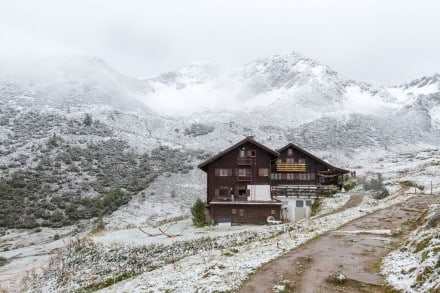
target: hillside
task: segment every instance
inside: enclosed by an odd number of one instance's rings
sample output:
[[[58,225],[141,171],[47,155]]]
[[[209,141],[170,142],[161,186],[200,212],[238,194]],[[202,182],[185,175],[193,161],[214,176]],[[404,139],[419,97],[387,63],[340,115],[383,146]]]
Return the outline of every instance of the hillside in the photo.
[[[359,151],[396,152],[423,149],[438,146],[440,139],[440,75],[422,78],[399,86],[389,86],[341,79],[331,68],[294,52],[257,60],[241,67],[228,70],[207,62],[194,63],[174,71],[141,80],[124,76],[97,58],[48,59],[43,61],[42,72],[19,75],[5,73],[0,80],[0,119],[2,200],[10,209],[26,207],[26,216],[17,222],[14,215],[5,214],[1,226],[11,227],[57,226],[71,224],[80,219],[91,218],[113,212],[126,203],[130,203],[123,213],[133,214],[134,218],[143,217],[143,221],[164,218],[156,213],[141,216],[133,210],[131,204],[167,206],[167,216],[177,216],[184,212],[195,198],[203,196],[204,176],[194,168],[204,158],[223,149],[246,135],[255,135],[258,140],[276,149],[290,140],[337,164],[351,164]],[[119,200],[99,213],[84,206],[100,206],[107,195],[117,191]],[[14,203],[4,194],[12,194],[23,200]],[[173,208],[177,199],[185,199],[179,203],[180,208]],[[109,219],[111,225],[117,226],[120,221]],[[174,197],[161,195],[174,193]],[[89,200],[98,201],[90,205]]]
[[[65,279],[83,288],[107,287],[115,282],[115,274],[103,267],[120,265],[123,258],[144,257],[145,264],[134,262],[118,271],[118,280],[136,276],[127,286],[141,290],[146,277],[168,274],[157,286],[184,288],[189,285],[172,278],[189,275],[183,263],[194,263],[200,271],[195,272],[200,288],[210,288],[227,275],[234,275],[230,283],[221,283],[219,290],[237,288],[249,273],[266,261],[279,256],[304,241],[373,210],[406,200],[402,195],[408,190],[402,182],[409,182],[428,189],[431,182],[435,195],[440,189],[438,164],[440,139],[440,75],[425,77],[397,86],[341,79],[330,67],[294,52],[253,61],[238,68],[227,69],[208,62],[196,62],[173,71],[142,79],[132,78],[119,73],[100,59],[79,57],[40,60],[40,65],[20,72],[3,72],[0,76],[0,205],[0,280],[22,275],[24,271],[46,264],[52,258],[47,277],[43,271],[29,278],[28,290],[63,287],[67,289]],[[366,191],[361,209],[328,217],[339,221],[333,226],[317,217],[316,225],[326,223],[321,229],[309,230],[308,225],[290,227],[305,232],[292,243],[291,234],[275,229],[240,229],[213,236],[209,230],[202,233],[209,238],[191,238],[198,233],[191,230],[190,238],[179,242],[149,243],[134,227],[157,225],[187,215],[194,200],[205,196],[206,176],[195,167],[202,161],[245,137],[253,134],[257,140],[275,149],[292,142],[341,167],[356,171],[361,178],[380,172],[393,196],[388,202],[374,201]],[[261,247],[257,261],[237,274],[238,262],[227,261],[229,255],[244,255],[257,252],[255,244]],[[82,266],[69,268],[70,276],[63,280],[58,265],[71,265],[75,258],[81,259]],[[94,235],[93,242],[74,240],[104,227],[108,232],[101,237]],[[79,246],[80,252],[92,251],[103,258],[103,262],[90,263],[87,254],[76,253]],[[98,274],[84,281],[68,279],[78,273],[89,275],[90,267]],[[149,249],[166,255],[163,261],[143,252]],[[220,254],[227,264],[213,263],[211,253]],[[56,248],[65,251],[72,259],[63,259],[63,253],[54,255]],[[119,260],[115,261],[112,246],[120,248]],[[262,243],[278,247],[268,254]],[[111,241],[121,239],[135,242],[118,244]],[[346,199],[342,194],[335,199],[341,205]],[[175,251],[184,251],[184,255],[176,256]],[[180,273],[169,274],[171,269]]]

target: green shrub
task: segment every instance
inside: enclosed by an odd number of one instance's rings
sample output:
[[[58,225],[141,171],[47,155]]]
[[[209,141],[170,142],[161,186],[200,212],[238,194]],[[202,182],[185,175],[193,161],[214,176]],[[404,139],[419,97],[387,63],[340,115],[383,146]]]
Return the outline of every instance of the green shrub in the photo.
[[[201,199],[197,199],[196,201],[191,208],[192,219],[193,223],[196,227],[202,227],[206,225],[207,225],[206,218],[206,213],[205,204]]]
[[[91,115],[88,113],[87,112],[83,121],[83,124],[87,126],[91,126],[92,122],[93,122],[92,119]]]
[[[320,209],[322,205],[323,201],[324,200],[320,198],[316,198],[313,202],[313,203],[311,207],[311,216],[314,216]]]
[[[344,182],[344,189],[347,191],[352,189],[357,185],[356,181],[352,180],[351,180]]]

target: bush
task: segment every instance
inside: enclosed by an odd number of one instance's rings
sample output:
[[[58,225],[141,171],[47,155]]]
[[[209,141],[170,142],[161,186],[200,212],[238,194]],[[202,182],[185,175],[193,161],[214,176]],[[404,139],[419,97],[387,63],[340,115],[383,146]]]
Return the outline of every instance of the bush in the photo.
[[[376,192],[374,196],[374,198],[378,199],[382,199],[390,195],[389,194],[388,189],[384,188],[381,190]]]
[[[364,181],[363,186],[364,190],[371,190],[375,191],[374,195],[374,198],[378,199],[382,199],[388,196],[389,196],[389,194],[388,190],[384,187],[383,182],[382,174],[381,173],[377,173],[377,178],[374,178],[367,180]]]
[[[383,180],[381,172],[376,174],[377,178],[376,179],[374,178],[370,179],[366,179],[363,184],[363,189],[367,191],[370,190],[380,191],[381,190],[384,188],[383,184]]]
[[[356,182],[352,180],[349,181],[345,182],[344,183],[344,188],[347,192],[348,191],[352,189],[356,186]]]
[[[207,225],[206,219],[206,215],[205,204],[201,199],[197,199],[197,200],[191,208],[192,219],[193,223],[196,227],[202,227],[206,225]]]
[[[87,112],[83,121],[83,124],[87,126],[91,126],[92,122],[93,122],[92,119],[91,115],[88,113]]]

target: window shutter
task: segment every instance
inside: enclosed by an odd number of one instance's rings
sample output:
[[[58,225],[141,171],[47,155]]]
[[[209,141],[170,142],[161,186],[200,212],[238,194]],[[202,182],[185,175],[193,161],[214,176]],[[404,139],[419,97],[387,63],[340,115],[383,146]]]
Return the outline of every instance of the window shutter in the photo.
[[[268,176],[268,168],[260,168],[259,171],[259,176]]]

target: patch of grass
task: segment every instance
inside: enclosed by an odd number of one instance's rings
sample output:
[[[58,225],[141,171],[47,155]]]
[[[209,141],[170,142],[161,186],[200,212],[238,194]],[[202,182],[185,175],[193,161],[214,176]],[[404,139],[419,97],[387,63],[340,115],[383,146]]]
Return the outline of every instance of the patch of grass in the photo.
[[[423,262],[428,258],[430,251],[429,250],[425,250],[424,252],[423,250],[422,257],[422,262]]]
[[[338,272],[336,272],[327,277],[326,281],[330,283],[338,285],[342,285],[346,283],[347,281],[347,277],[342,274]]]
[[[419,252],[426,248],[431,240],[431,238],[429,237],[427,237],[418,242],[417,243],[415,247],[415,253]]]
[[[288,280],[284,280],[283,283],[284,286],[282,290],[278,292],[283,293],[287,293],[294,292],[294,287],[292,287],[291,282]]]
[[[417,276],[416,281],[418,283],[422,283],[429,278],[429,274],[430,276],[433,272],[433,271],[432,267],[428,266],[426,267],[425,267],[423,271]]]
[[[0,266],[3,266],[7,264],[8,263],[8,259],[4,257],[1,257],[0,255]]]
[[[421,190],[424,190],[424,186],[416,184],[416,183],[410,180],[406,180],[398,182],[403,186],[408,187],[415,187]]]
[[[397,289],[392,286],[388,284],[385,284],[382,288],[382,292],[385,293],[401,293],[402,291]]]
[[[322,198],[318,198],[314,200],[312,205],[311,206],[311,216],[313,216],[320,210],[323,203],[323,199]]]

